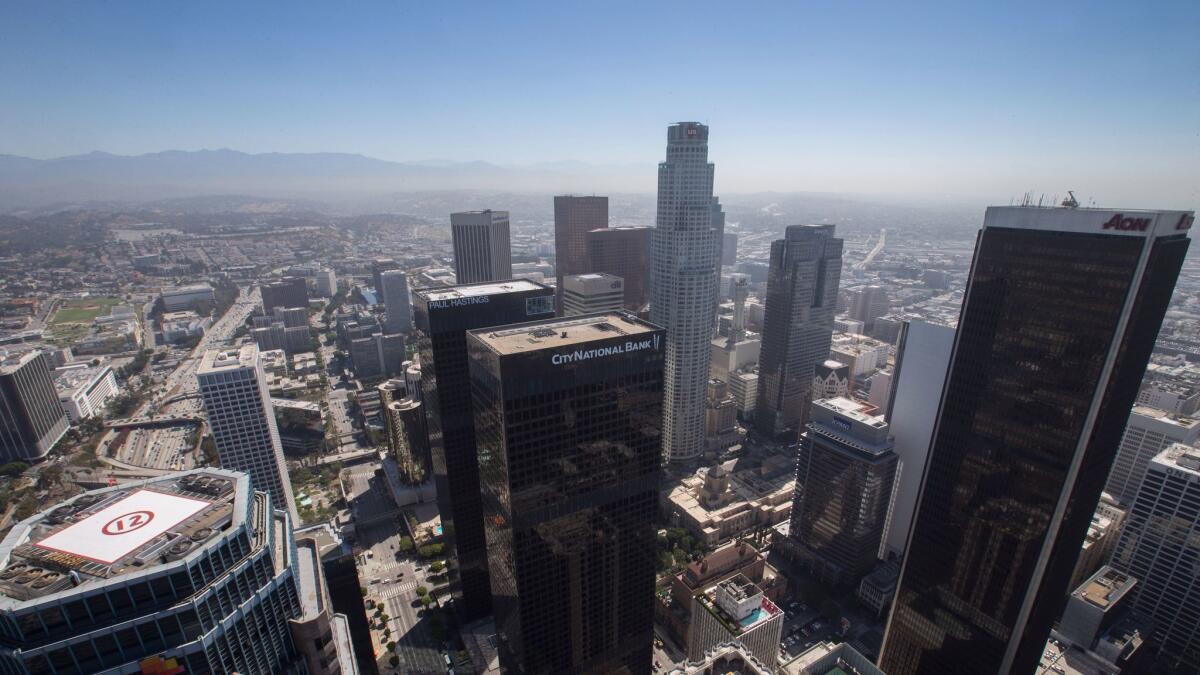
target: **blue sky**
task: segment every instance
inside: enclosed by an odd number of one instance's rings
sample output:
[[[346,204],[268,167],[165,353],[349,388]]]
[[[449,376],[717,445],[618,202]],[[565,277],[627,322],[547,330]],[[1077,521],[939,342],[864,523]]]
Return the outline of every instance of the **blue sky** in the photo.
[[[570,159],[607,165],[658,162],[668,122],[694,118],[710,123],[718,191],[797,190],[983,195],[1000,200],[1029,189],[1051,193],[1071,188],[1109,204],[1197,206],[1200,186],[1200,2],[783,2],[311,3],[9,2],[0,4],[0,152],[45,158],[96,150],[132,154],[169,149],[232,148],[249,152],[341,151],[397,160],[440,158],[519,164]]]

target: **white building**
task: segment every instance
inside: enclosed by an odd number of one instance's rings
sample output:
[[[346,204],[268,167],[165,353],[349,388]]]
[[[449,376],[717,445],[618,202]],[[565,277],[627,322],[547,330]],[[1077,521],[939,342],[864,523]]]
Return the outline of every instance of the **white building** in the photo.
[[[669,126],[666,160],[659,164],[656,226],[651,233],[651,321],[667,330],[664,383],[663,456],[670,461],[688,461],[700,456],[705,448],[705,403],[717,297],[717,234],[712,224],[714,165],[708,161],[708,127],[693,121]]]
[[[317,272],[315,278],[315,286],[318,295],[326,297],[333,297],[337,292],[337,280],[335,272],[331,269],[322,269]]]
[[[456,280],[457,285],[513,279],[510,243],[510,224],[508,211],[485,211],[451,213],[451,224]]]
[[[118,392],[116,380],[112,368],[106,365],[94,367],[82,364],[57,368],[54,373],[56,390],[63,409],[72,424],[94,416],[103,416],[108,403]]]
[[[885,542],[888,551],[900,555],[904,552],[921,485],[925,463],[939,407],[955,334],[954,328],[920,321],[908,321],[902,330],[892,380],[893,390],[889,398],[890,405],[886,415],[894,440],[894,449],[900,460],[899,473],[893,491],[893,512]]]
[[[562,303],[563,316],[571,316],[602,312],[619,311],[623,309],[624,291],[624,282],[620,277],[603,273],[590,273],[563,276]]]
[[[748,420],[753,417],[756,407],[759,378],[756,365],[730,372],[728,381],[730,394],[734,397],[738,412],[743,420]]]
[[[215,296],[213,288],[207,284],[196,284],[180,287],[163,289],[161,297],[165,311],[172,312],[190,308],[201,302],[215,302]]]
[[[270,494],[274,503],[286,508],[295,521],[299,520],[282,450],[277,424],[257,346],[251,343],[236,349],[222,351],[212,350],[205,353],[197,370],[199,388],[222,468],[245,472],[250,475],[254,486]]]
[[[1154,621],[1153,640],[1169,664],[1180,666],[1179,672],[1200,672],[1200,653],[1196,648],[1200,641],[1200,594],[1195,563],[1200,554],[1200,449],[1175,443],[1151,460],[1127,518],[1110,566],[1137,579],[1138,583],[1134,590],[1133,609]]]
[[[1132,503],[1151,460],[1172,443],[1192,444],[1200,435],[1200,420],[1181,417],[1156,409],[1142,406],[1135,406],[1130,413],[1122,439],[1108,478],[1105,489],[1119,504],[1127,506]]]

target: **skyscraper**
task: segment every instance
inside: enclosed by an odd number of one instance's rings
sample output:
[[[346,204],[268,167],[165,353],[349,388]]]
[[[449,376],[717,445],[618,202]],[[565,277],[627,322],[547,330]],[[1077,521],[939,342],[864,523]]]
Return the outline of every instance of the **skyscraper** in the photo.
[[[387,270],[380,274],[381,283],[386,312],[384,327],[386,333],[391,334],[412,332],[412,317],[409,290],[406,273],[400,270]]]
[[[1200,420],[1175,416],[1152,408],[1136,406],[1131,411],[1121,439],[1121,444],[1106,483],[1105,491],[1114,497],[1118,503],[1128,508],[1136,495],[1150,461],[1172,443],[1191,444],[1200,437]]]
[[[877,564],[887,522],[898,461],[893,449],[887,424],[882,417],[869,414],[867,405],[844,397],[813,401],[810,421],[800,440],[796,477],[796,489],[789,532],[796,545],[797,558],[818,577],[832,584],[855,583]]]
[[[848,290],[849,302],[848,313],[850,318],[862,322],[864,326],[864,330],[870,332],[874,328],[876,319],[889,313],[889,299],[887,291],[884,287],[877,285],[869,285],[860,288]]]
[[[736,264],[737,244],[738,238],[736,233],[724,232],[723,237],[721,265],[726,266],[732,266]]]
[[[509,213],[505,211],[484,210],[450,214],[456,279],[458,285],[507,280],[512,278]]]
[[[793,435],[799,432],[807,418],[815,366],[829,357],[841,268],[843,241],[835,237],[833,225],[795,225],[786,227],[785,238],[772,243],[759,370],[760,382],[756,410],[757,426],[760,432],[770,436]]]
[[[492,606],[480,496],[480,483],[466,346],[466,331],[554,317],[554,290],[526,279],[443,288],[419,289],[413,292],[414,312],[420,357],[422,402],[425,407],[439,511],[448,548],[454,551],[448,570],[456,608],[464,622],[487,616]]]
[[[306,279],[302,277],[285,277],[279,281],[260,285],[262,306],[264,314],[272,315],[276,307],[283,308],[308,307],[308,292]]]
[[[287,510],[295,523],[299,520],[282,450],[274,409],[269,394],[257,345],[248,343],[237,349],[207,351],[196,370],[199,390],[222,468],[248,473],[255,487],[269,493],[273,503]]]
[[[384,272],[401,269],[398,262],[391,258],[381,258],[373,259],[371,266],[372,271],[373,287],[376,292],[376,298],[379,303],[386,305],[386,293],[382,276]]]
[[[568,275],[583,274],[596,271],[589,266],[587,243],[587,233],[592,230],[608,228],[608,198],[604,196],[583,196],[561,195],[554,197],[555,273],[557,281],[557,310],[562,313],[563,278]]]
[[[662,330],[625,313],[610,313],[470,331],[467,338],[490,572],[501,665],[511,673],[650,673],[656,560],[654,550],[660,458],[663,352]]]
[[[1072,571],[1115,454],[1189,243],[1185,232],[1192,214],[1154,211],[1122,212],[1072,208],[990,207],[978,240],[908,547],[881,654],[880,667],[891,675],[961,673],[1032,672],[1038,665],[1052,624],[1062,609]]]
[[[651,321],[667,330],[667,336],[662,449],[664,457],[671,461],[687,461],[700,457],[704,448],[705,394],[709,371],[710,343],[713,334],[717,292],[717,235],[712,222],[714,210],[713,191],[714,165],[708,161],[708,127],[695,122],[684,122],[669,126],[666,160],[659,164],[656,226],[651,234],[652,257]]]
[[[41,352],[33,351],[7,359],[0,359],[0,461],[29,461],[43,458],[66,432],[69,425],[55,388],[46,359]]]
[[[903,555],[915,510],[953,346],[955,328],[921,321],[906,321],[901,327],[886,417],[894,440],[894,450],[900,461],[899,475],[894,487],[893,510],[887,536],[887,549],[898,557]]]
[[[714,255],[714,273],[719,288],[721,277],[721,268],[724,256],[723,249],[725,241],[724,233],[725,223],[725,214],[717,196],[713,196],[711,203],[711,226],[714,231],[715,250]],[[720,288],[714,295],[714,303],[719,305],[720,299]],[[715,333],[717,327],[714,323],[713,329]]]
[[[592,272],[612,274],[624,280],[624,309],[635,313],[643,310],[647,302],[647,287],[649,235],[652,229],[643,227],[623,226],[591,230],[586,235],[589,266]]]
[[[0,543],[0,615],[9,628],[0,647],[0,660],[9,672],[84,675],[94,673],[357,673],[346,617],[330,613],[314,542],[296,541],[289,517],[277,511],[267,494],[256,490],[245,473],[205,468],[89,492],[54,505],[17,524]]]
[[[1154,620],[1153,641],[1167,665],[1181,672],[1200,672],[1200,598],[1200,502],[1200,449],[1174,443],[1149,462],[1111,561],[1111,566],[1138,579],[1138,584],[1133,590],[1133,609]]]

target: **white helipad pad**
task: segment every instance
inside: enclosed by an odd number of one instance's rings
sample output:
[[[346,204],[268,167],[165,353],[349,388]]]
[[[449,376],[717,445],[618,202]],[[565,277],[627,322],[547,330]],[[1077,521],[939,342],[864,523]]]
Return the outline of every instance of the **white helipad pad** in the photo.
[[[142,489],[35,544],[41,548],[75,555],[106,564],[115,562],[210,505],[208,501]]]

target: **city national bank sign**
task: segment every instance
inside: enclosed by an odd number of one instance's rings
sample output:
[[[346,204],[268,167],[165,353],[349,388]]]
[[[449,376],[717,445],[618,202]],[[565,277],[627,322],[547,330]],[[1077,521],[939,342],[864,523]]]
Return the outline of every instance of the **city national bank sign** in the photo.
[[[658,350],[660,346],[660,335],[656,335],[642,340],[635,341],[631,340],[621,344],[557,354],[552,355],[551,359],[552,365],[563,365],[581,362],[594,358],[610,356],[649,349]]]

